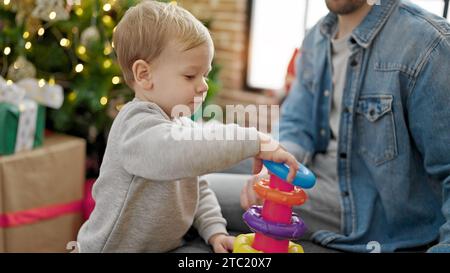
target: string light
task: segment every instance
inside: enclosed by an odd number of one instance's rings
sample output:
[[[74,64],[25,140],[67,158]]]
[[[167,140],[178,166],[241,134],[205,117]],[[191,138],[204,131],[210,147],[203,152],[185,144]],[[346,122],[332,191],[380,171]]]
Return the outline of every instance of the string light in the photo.
[[[107,104],[108,100],[108,98],[104,96],[100,98],[100,104],[104,106],[105,105]]]
[[[4,4],[5,6],[10,4],[10,0],[4,0]]]
[[[25,47],[27,50],[31,49],[32,45],[30,41],[28,41],[25,43]]]
[[[78,16],[82,16],[84,11],[83,10],[83,9],[79,7],[75,9],[75,14]]]
[[[75,71],[78,73],[82,72],[84,68],[83,64],[77,64],[75,67]]]
[[[120,82],[120,78],[118,76],[114,76],[112,79],[112,83],[115,85],[119,84]]]
[[[52,78],[51,76],[48,82],[50,86],[51,84],[52,86],[55,85],[55,79],[52,75]]]
[[[69,93],[68,97],[69,101],[73,101],[72,102],[76,100],[77,96],[77,94],[75,90],[73,90],[73,91]]]
[[[45,80],[44,79],[40,79],[38,82],[39,87],[43,87],[45,84]]]
[[[112,50],[111,46],[108,44],[107,44],[104,49],[104,52],[103,50],[104,55],[108,55],[111,54]]]
[[[27,31],[26,30],[23,34],[23,38],[26,39],[29,37],[29,32]]]
[[[4,54],[4,55],[8,56],[11,52],[11,48],[7,46],[8,47],[5,47],[3,52]]]
[[[64,47],[68,47],[70,44],[70,40],[66,39],[67,38],[62,38],[60,41],[60,45]]]
[[[41,27],[42,28],[39,28],[37,33],[38,33],[39,36],[43,36],[45,32],[45,29]]]
[[[54,20],[56,17],[56,12],[55,11],[51,11],[49,14],[49,18],[50,20]]]
[[[112,21],[113,21],[111,16],[107,15],[104,15],[102,18],[103,23],[107,26],[112,26]]]
[[[83,55],[86,53],[86,47],[82,45],[80,45],[77,49],[78,54]]]
[[[111,10],[111,5],[108,3],[107,3],[103,5],[103,9],[106,13],[107,12]]]
[[[13,83],[13,81],[11,80],[7,80],[6,83],[8,85],[12,85]]]
[[[103,67],[107,69],[107,68],[111,67],[112,63],[112,61],[108,59],[103,62]]]

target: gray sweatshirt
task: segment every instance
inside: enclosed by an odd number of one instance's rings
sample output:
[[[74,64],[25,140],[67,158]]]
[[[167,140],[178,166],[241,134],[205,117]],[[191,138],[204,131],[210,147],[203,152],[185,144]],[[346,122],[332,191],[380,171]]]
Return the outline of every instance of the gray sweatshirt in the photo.
[[[226,233],[226,222],[221,213],[220,207],[214,194],[208,187],[207,181],[201,179],[201,175],[224,169],[246,158],[256,155],[259,151],[259,141],[256,137],[256,128],[244,128],[234,125],[201,126],[186,118],[182,118],[181,126],[186,134],[201,134],[206,130],[214,134],[219,128],[229,133],[245,135],[245,140],[180,140],[172,134],[174,122],[156,104],[135,99],[123,107],[114,121],[109,136],[106,150],[100,170],[100,174],[93,188],[93,195],[96,205],[88,221],[83,224],[77,238],[80,252],[167,252],[180,246],[184,235],[192,225],[197,229],[201,237],[207,242],[213,234]]]

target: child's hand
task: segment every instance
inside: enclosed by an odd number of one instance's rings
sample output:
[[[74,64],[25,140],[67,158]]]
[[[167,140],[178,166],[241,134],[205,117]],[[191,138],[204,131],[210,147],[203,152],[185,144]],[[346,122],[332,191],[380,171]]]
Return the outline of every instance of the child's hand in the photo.
[[[213,248],[214,253],[231,253],[233,250],[233,246],[235,238],[234,236],[230,236],[223,234],[216,234],[212,236],[211,236],[208,242]]]
[[[299,164],[293,155],[289,153],[275,140],[271,137],[263,133],[259,133],[259,136],[261,145],[259,154],[255,156],[255,159],[253,167],[253,173],[256,174],[262,170],[263,166],[262,160],[267,160],[279,163],[285,163],[289,168],[289,172],[287,178],[287,183],[292,183],[297,171],[299,170]]]

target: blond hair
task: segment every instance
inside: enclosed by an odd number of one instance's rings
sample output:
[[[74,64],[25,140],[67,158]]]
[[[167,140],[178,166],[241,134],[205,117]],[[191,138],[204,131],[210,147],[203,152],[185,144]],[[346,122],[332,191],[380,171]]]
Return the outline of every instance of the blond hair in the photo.
[[[212,42],[208,29],[190,13],[186,10],[174,4],[163,3],[151,0],[145,0],[127,10],[125,14],[117,26],[113,36],[114,49],[126,83],[131,87],[134,81],[132,69],[133,63],[137,60],[141,59],[150,62],[154,61],[161,53],[172,37],[182,44],[184,50],[188,50],[208,42]]]

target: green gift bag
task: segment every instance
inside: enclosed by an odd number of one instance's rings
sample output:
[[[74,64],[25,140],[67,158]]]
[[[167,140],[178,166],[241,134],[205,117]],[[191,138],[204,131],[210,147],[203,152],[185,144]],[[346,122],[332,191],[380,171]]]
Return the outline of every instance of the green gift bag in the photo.
[[[18,136],[19,122],[20,116],[25,109],[21,109],[21,107],[27,107],[22,104],[18,105],[13,104],[4,102],[0,102],[0,155],[5,155],[14,154],[16,151],[16,144]],[[33,145],[32,144],[33,148],[41,146],[43,142],[44,137],[45,121],[45,107],[41,105],[37,105],[37,109],[35,129]]]

